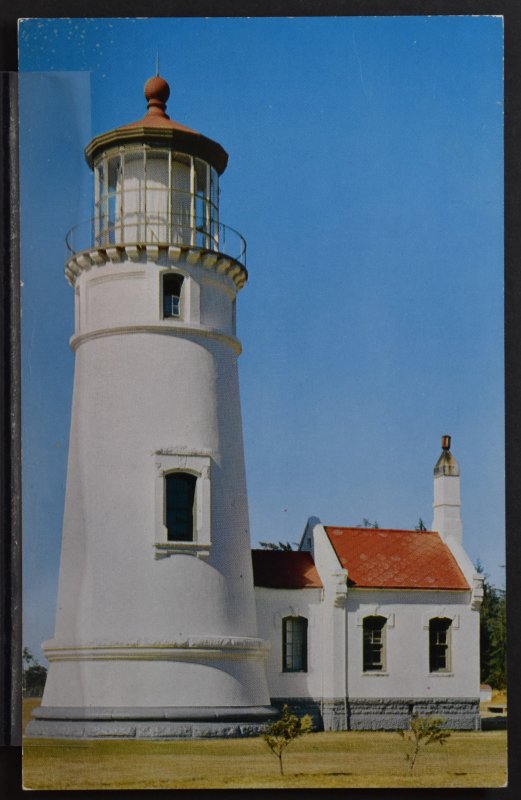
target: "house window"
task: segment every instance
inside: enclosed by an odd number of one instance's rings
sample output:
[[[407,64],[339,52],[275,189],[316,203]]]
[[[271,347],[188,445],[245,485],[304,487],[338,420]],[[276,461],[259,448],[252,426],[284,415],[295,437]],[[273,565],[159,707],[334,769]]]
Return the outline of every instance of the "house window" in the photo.
[[[450,671],[450,636],[451,620],[447,618],[434,618],[429,621],[429,672],[445,672]]]
[[[194,540],[194,504],[196,481],[196,476],[181,472],[173,472],[165,475],[165,523],[168,541],[178,541],[189,542]]]
[[[302,617],[287,617],[283,619],[283,672],[307,672],[307,632],[308,622],[306,618]]]
[[[385,632],[386,618],[379,616],[370,616],[363,619],[363,672],[385,671]]]
[[[163,307],[163,318],[181,317],[181,291],[183,280],[183,276],[176,273],[163,273],[162,281]]]

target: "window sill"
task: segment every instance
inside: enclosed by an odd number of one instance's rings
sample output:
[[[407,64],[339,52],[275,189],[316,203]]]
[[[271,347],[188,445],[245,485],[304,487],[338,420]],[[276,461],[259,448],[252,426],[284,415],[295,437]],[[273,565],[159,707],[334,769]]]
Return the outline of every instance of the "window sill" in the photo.
[[[390,674],[386,671],[366,671],[362,672],[362,677],[388,677],[389,675]]]
[[[454,677],[454,672],[450,671],[441,671],[437,672],[429,672],[428,675],[429,678],[444,677]]]
[[[184,554],[193,555],[201,558],[208,557],[210,550],[210,543],[188,542],[183,542],[157,542],[153,545],[156,551],[156,559],[163,558],[176,554]]]
[[[290,675],[306,675],[308,674],[308,670],[284,670],[279,673],[279,675],[283,676]]]

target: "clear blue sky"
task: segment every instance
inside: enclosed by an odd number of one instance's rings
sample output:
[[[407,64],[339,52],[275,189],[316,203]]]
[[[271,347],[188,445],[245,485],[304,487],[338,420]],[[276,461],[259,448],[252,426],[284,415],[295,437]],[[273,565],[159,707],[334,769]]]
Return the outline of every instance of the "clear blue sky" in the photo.
[[[355,525],[367,517],[384,527],[413,528],[420,516],[430,526],[432,519],[432,472],[443,432],[453,435],[453,453],[461,463],[464,543],[473,561],[479,558],[497,585],[504,583],[503,257],[502,190],[502,21],[491,17],[297,18],[293,19],[27,20],[20,31],[23,327],[23,422],[25,642],[41,659],[40,642],[53,634],[73,370],[68,341],[73,329],[73,294],[63,275],[65,232],[91,215],[91,174],[82,157],[90,137],[143,116],[142,89],[160,53],[160,72],[171,83],[170,116],[222,143],[231,158],[221,182],[221,220],[247,237],[249,282],[238,298],[238,327],[244,350],[240,366],[252,540],[298,541],[308,516],[317,515],[328,524]]]

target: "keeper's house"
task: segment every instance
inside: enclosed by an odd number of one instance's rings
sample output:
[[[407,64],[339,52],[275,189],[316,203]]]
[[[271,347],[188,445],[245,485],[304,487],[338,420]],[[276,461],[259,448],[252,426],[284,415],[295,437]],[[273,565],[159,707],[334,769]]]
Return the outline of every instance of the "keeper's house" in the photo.
[[[479,612],[482,596],[482,581],[462,547],[460,511],[459,466],[450,452],[450,437],[445,436],[441,455],[434,470],[434,518],[432,531],[338,527],[323,524],[316,518],[309,519],[298,551],[253,550],[253,557],[258,633],[272,645],[268,659],[268,684],[273,705],[286,704],[312,714],[319,726],[327,730],[348,729],[396,729],[407,725],[411,715],[438,714],[450,728],[479,729]]]

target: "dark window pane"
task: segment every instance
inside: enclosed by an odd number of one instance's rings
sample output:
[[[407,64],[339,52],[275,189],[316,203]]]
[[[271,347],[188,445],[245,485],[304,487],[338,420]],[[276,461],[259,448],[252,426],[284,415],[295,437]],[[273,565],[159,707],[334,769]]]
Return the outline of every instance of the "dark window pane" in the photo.
[[[429,621],[429,666],[430,672],[445,671],[450,670],[449,655],[449,633],[451,620],[444,618],[436,618]]]
[[[385,617],[366,617],[363,622],[363,671],[380,671],[384,669],[384,628],[386,621]]]
[[[165,524],[168,529],[168,541],[193,541],[193,511],[196,480],[195,476],[184,473],[171,473],[166,476],[165,481],[166,487]]]
[[[163,317],[166,318],[180,316],[180,301],[181,289],[183,281],[183,276],[176,274],[167,273],[163,275]]]

